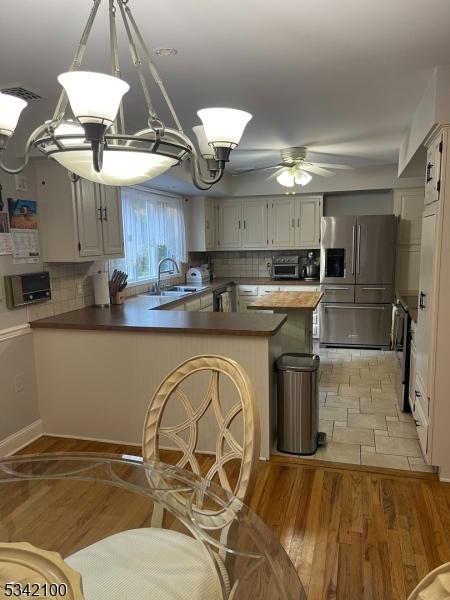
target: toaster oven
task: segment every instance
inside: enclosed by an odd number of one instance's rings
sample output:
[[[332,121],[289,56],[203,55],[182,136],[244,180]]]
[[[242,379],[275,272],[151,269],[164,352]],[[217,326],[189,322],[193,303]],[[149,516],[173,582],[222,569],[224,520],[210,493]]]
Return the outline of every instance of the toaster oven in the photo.
[[[300,279],[300,271],[299,256],[275,256],[272,258],[272,262],[271,279]]]

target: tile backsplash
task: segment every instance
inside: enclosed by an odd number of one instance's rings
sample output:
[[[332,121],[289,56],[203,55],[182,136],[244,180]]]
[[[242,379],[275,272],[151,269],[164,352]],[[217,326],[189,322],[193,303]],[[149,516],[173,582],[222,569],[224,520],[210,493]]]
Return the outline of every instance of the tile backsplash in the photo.
[[[209,262],[212,266],[215,277],[240,277],[263,278],[270,277],[270,272],[273,255],[296,255],[300,257],[300,263],[303,264],[306,260],[308,250],[299,250],[271,251],[241,251],[219,252],[198,252],[189,254],[189,262],[193,265],[197,265]],[[320,250],[314,250],[318,261],[320,256]]]
[[[85,263],[43,263],[43,270],[49,271],[52,294],[51,300],[33,305],[28,306],[28,320],[32,321],[37,319],[44,318],[94,305],[94,297],[92,275],[101,270],[108,270],[108,262],[87,262]],[[124,291],[124,296],[129,297],[152,290],[153,283],[149,282],[141,285],[127,286]],[[182,265],[180,274],[163,280],[165,285],[175,285],[184,282],[187,265]]]

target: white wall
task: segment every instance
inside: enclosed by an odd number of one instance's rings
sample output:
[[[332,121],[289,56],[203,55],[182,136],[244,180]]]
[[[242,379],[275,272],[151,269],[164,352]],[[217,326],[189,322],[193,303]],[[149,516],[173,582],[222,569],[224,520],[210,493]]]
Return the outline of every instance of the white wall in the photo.
[[[382,190],[384,191],[353,192],[330,194],[326,194],[324,198],[324,216],[364,215],[370,215],[393,214],[393,195],[391,190]]]
[[[34,265],[14,265],[11,255],[0,256],[0,380],[0,441],[39,419],[33,343],[33,334],[25,330],[25,334],[19,330],[21,326],[26,327],[28,322],[27,309],[19,309],[11,310],[6,307],[3,277],[8,274],[42,270],[42,264]],[[15,188],[15,180],[13,176],[0,173],[0,182],[2,186],[2,196],[6,207],[7,197],[30,199],[36,198],[33,166],[29,166],[24,173],[27,177],[28,192],[17,192]],[[23,380],[23,391],[15,392],[15,375],[21,375]],[[9,330],[18,327],[18,335],[10,336]]]

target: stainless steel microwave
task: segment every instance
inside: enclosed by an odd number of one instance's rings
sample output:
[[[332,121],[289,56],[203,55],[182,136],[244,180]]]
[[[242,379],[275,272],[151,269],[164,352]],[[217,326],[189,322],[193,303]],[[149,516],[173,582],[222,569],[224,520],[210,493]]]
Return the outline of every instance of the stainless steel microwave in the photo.
[[[37,272],[33,273],[29,273],[5,276],[5,286],[6,300],[8,308],[15,308],[51,299],[51,293],[49,272]]]

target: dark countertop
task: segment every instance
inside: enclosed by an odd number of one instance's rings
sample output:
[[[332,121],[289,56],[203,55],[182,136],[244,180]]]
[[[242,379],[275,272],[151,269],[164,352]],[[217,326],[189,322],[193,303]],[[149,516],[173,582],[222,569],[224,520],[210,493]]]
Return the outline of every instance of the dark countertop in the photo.
[[[210,335],[225,335],[270,337],[278,331],[286,320],[287,316],[278,314],[269,315],[259,314],[208,312],[174,311],[156,311],[149,308],[149,297],[141,295],[130,299],[122,305],[105,308],[90,307],[31,322],[31,327],[35,329],[49,329],[115,331],[158,333],[172,333],[187,334],[192,333]]]
[[[288,280],[272,280],[270,278],[222,277],[215,279],[203,290],[178,298],[168,297],[154,297],[143,294],[126,299],[124,305],[105,308],[89,307],[30,322],[33,329],[43,328],[60,329],[152,332],[183,333],[192,333],[216,335],[272,336],[280,329],[286,319],[286,315],[276,314],[262,314],[177,311],[173,310],[178,305],[213,292],[217,289],[229,285],[305,285],[318,286],[320,281]],[[171,311],[163,310],[170,304]]]
[[[418,299],[419,293],[415,290],[396,290],[395,295],[404,309],[408,312],[412,320],[417,323],[418,313]]]

